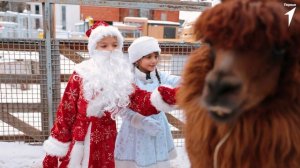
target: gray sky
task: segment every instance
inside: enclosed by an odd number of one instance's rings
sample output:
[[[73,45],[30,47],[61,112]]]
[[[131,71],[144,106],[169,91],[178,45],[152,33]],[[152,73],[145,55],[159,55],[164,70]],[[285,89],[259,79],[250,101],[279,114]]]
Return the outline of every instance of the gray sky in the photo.
[[[194,12],[186,11],[180,11],[179,19],[184,20],[186,20],[188,22],[196,20],[197,18],[201,13],[202,12],[196,12],[192,11]]]
[[[201,13],[202,12],[188,11],[180,11],[180,14],[179,19],[188,21],[188,22],[196,20],[197,18]],[[219,1],[221,0],[206,0],[208,1],[212,1],[212,4],[213,6],[221,2]],[[198,0],[189,0],[191,1],[198,2]]]

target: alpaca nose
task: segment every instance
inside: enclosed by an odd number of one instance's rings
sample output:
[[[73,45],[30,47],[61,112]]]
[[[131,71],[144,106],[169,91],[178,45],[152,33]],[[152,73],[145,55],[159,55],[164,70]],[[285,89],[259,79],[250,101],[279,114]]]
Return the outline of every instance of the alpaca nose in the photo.
[[[239,91],[241,87],[241,82],[238,81],[231,78],[221,77],[219,77],[214,80],[210,80],[206,81],[206,85],[208,90],[209,95],[209,99],[211,103],[214,103],[221,99],[225,96],[231,95]]]
[[[222,96],[230,94],[235,92],[239,90],[241,86],[241,84],[239,83],[235,83],[223,80],[217,80],[215,81],[210,81],[207,83],[209,91],[212,95],[217,96]]]

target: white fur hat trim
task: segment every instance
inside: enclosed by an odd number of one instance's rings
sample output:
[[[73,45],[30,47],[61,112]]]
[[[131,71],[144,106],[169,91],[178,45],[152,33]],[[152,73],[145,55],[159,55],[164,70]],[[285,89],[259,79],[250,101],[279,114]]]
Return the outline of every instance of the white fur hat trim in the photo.
[[[158,41],[154,38],[152,37],[145,36],[135,39],[128,49],[129,59],[130,63],[134,63],[140,59],[142,58],[142,57],[154,52],[161,52]]]
[[[115,27],[111,26],[102,26],[102,25],[92,30],[92,31],[88,40],[88,50],[90,55],[92,55],[96,48],[98,42],[103,38],[109,36],[113,36],[117,37],[118,43],[118,47],[116,48],[122,50],[124,38],[123,37],[119,30]]]

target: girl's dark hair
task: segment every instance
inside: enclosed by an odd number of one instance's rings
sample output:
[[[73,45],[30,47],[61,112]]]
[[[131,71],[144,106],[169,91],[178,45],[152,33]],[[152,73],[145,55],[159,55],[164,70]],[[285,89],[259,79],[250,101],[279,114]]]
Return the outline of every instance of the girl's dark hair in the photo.
[[[159,84],[161,84],[161,80],[157,69],[155,69],[156,76],[159,82]],[[132,64],[135,65],[133,66],[138,68],[138,66],[136,62]],[[157,51],[156,53],[159,55],[159,54]],[[148,75],[147,73],[146,75]],[[150,76],[150,73],[149,74]]]
[[[161,80],[157,69],[155,69],[156,76],[159,82],[159,84],[161,84]]]

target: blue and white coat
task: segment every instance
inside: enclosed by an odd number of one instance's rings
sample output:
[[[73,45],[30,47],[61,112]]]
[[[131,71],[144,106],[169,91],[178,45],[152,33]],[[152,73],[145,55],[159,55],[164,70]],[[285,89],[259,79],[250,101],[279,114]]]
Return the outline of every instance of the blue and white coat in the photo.
[[[130,121],[125,118],[123,118],[122,124],[119,132],[117,137],[115,149],[115,162],[116,168],[166,168],[170,167],[170,160],[175,158],[177,155],[169,125],[167,118],[164,112],[159,112],[161,113],[149,116],[160,122],[163,131],[162,131],[156,136],[151,136],[141,129],[137,129],[131,125]],[[135,68],[135,84],[142,89],[151,92],[153,91],[160,85],[154,71],[150,73],[151,79],[146,79],[146,74]],[[175,87],[179,84],[180,78],[179,76],[170,75],[164,72],[158,71],[161,81],[161,85],[169,85]],[[134,112],[127,109],[130,114]]]

